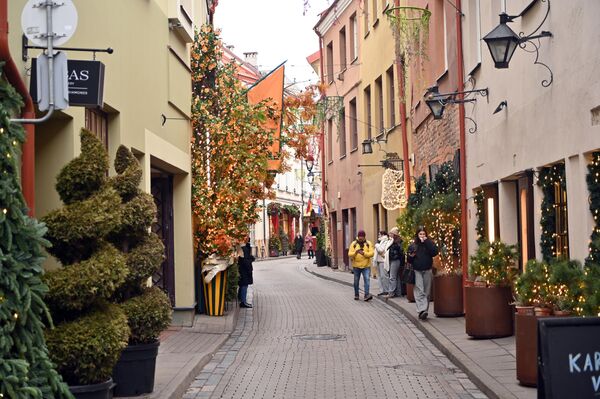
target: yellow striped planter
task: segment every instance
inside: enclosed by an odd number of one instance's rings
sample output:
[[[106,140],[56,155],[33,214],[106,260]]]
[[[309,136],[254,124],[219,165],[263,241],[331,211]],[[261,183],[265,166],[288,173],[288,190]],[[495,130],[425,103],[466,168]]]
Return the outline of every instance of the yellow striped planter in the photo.
[[[202,278],[206,314],[210,316],[221,316],[224,314],[226,285],[227,279],[227,271],[225,270],[217,273],[210,283],[206,283]]]

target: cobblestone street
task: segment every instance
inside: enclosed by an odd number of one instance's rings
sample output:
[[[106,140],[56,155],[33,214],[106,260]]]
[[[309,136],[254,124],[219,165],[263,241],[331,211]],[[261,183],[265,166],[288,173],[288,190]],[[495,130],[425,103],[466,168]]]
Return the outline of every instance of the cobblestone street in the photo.
[[[430,343],[424,335],[405,317],[380,301],[354,301],[351,288],[313,276],[303,269],[312,260],[289,258],[255,263],[253,294],[254,309],[242,309],[234,333],[195,379],[184,396],[185,399],[200,398],[458,398],[486,398],[467,377]]]

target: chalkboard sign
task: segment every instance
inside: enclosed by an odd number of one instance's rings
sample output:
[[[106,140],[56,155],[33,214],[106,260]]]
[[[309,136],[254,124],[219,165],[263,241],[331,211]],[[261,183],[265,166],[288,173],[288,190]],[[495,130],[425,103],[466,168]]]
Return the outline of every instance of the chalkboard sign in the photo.
[[[579,317],[568,317],[564,318],[543,318],[538,321],[538,399],[550,398],[554,399],[571,398],[583,399],[600,397],[600,317],[583,318]]]

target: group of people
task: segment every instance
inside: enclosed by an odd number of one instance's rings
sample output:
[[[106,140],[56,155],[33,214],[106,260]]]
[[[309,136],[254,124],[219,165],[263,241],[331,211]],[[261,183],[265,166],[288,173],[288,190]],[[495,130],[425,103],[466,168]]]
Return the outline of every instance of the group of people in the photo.
[[[306,248],[308,255],[308,259],[312,259],[314,256],[313,241],[313,237],[309,231],[306,236],[305,235],[304,239],[300,233],[297,234],[294,240],[294,249],[297,259],[301,259],[302,252],[304,247]]]
[[[352,242],[348,251],[348,255],[352,263],[352,269],[354,276],[354,299],[359,301],[359,283],[362,275],[364,283],[364,301],[370,301],[373,297],[370,293],[370,272],[372,263],[376,268],[380,287],[380,295],[390,298],[406,295],[406,286],[402,279],[405,268],[412,268],[415,272],[414,293],[418,317],[424,321],[428,316],[429,302],[429,296],[431,288],[433,259],[438,253],[438,249],[434,242],[429,238],[426,229],[420,225],[408,246],[406,257],[404,251],[404,246],[397,227],[392,228],[389,232],[380,231],[375,245],[366,239],[366,233],[362,230],[358,232],[356,240]]]

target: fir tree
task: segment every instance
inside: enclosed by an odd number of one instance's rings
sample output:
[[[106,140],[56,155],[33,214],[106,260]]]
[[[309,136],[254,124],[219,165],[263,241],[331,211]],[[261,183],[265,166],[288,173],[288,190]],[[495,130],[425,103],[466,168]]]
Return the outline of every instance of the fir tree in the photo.
[[[0,78],[0,162],[1,166],[0,179],[0,398],[68,398],[72,397],[49,358],[44,336],[44,322],[51,326],[51,319],[43,299],[47,289],[41,278],[43,271],[42,264],[44,257],[41,249],[49,244],[43,237],[46,231],[45,226],[27,215],[27,210],[19,182],[17,161],[19,149],[25,139],[24,131],[20,125],[9,123],[10,116],[17,114],[22,104],[20,97],[4,78]]]

